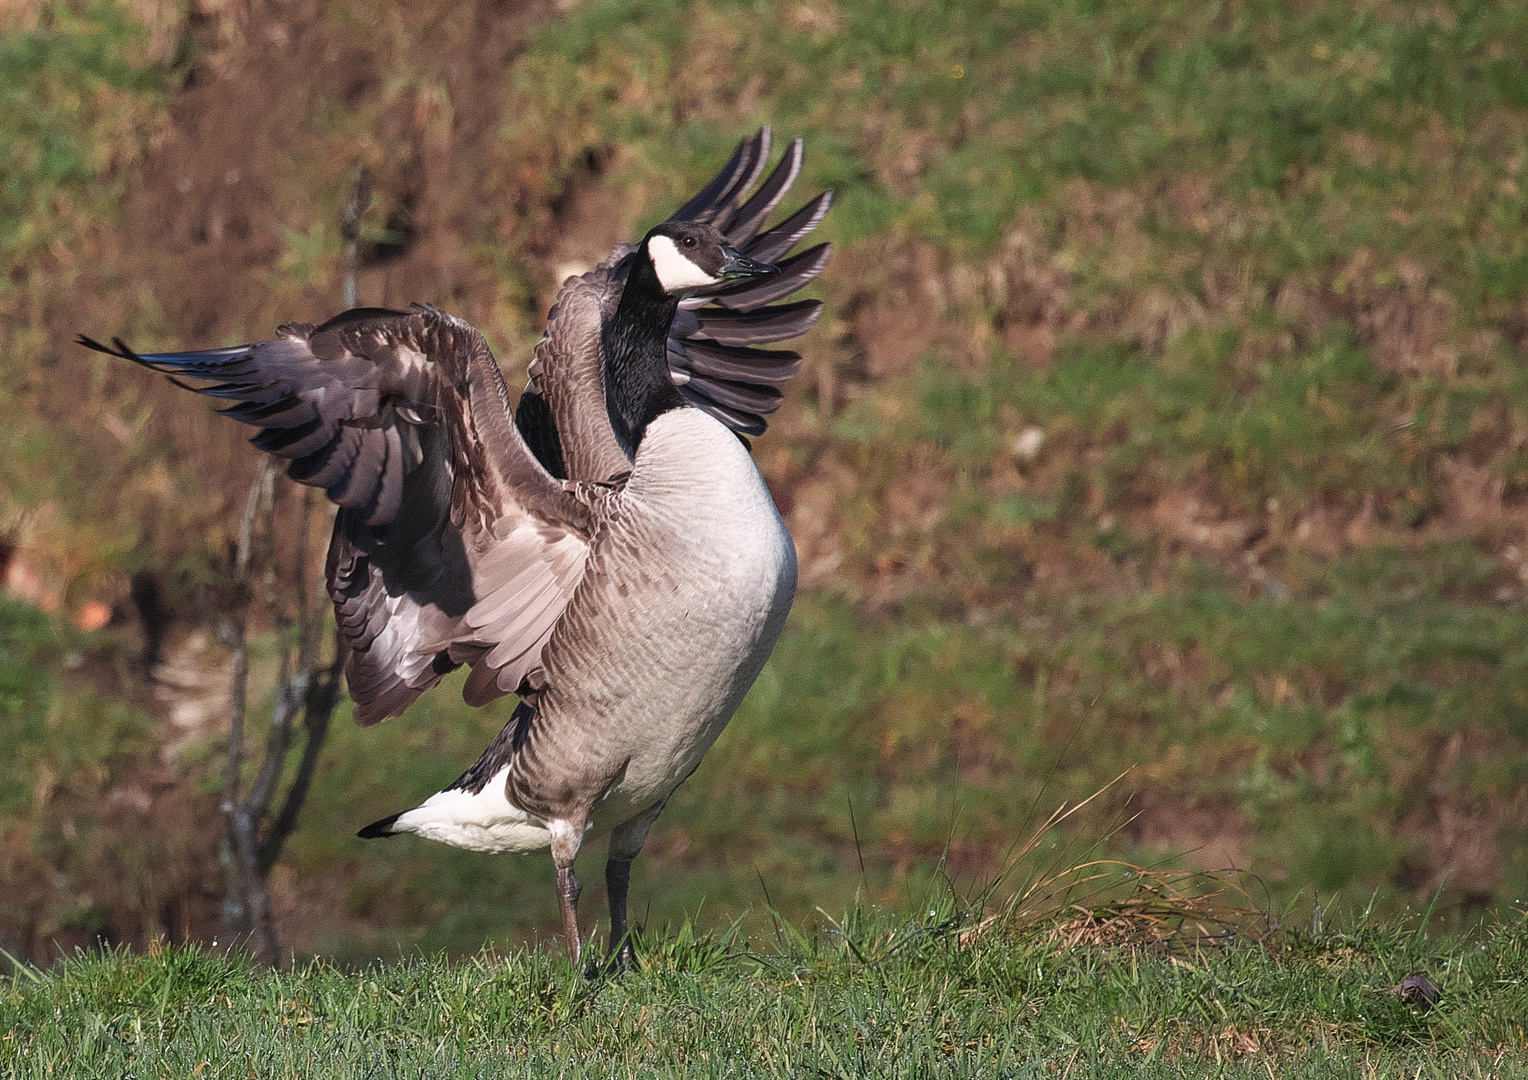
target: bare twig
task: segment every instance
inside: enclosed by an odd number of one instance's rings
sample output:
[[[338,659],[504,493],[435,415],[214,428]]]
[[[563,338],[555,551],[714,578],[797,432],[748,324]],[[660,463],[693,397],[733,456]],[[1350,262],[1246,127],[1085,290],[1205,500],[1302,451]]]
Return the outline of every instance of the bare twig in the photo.
[[[358,166],[355,171],[351,193],[341,220],[341,233],[346,242],[343,293],[344,306],[347,310],[356,307],[357,293],[358,242],[360,234],[361,217],[365,210],[370,194],[371,178],[369,170],[364,166]]]
[[[294,563],[290,574],[276,573],[273,538],[277,527],[274,462],[265,462],[250,489],[234,559],[235,593],[220,630],[234,657],[231,718],[223,805],[230,863],[224,911],[225,930],[233,939],[246,941],[251,954],[275,965],[281,957],[268,888],[269,876],[305,802],[340,694],[343,648],[336,633],[332,658],[320,659],[328,608],[313,601],[308,536],[313,524],[315,492],[303,491]],[[261,758],[247,792],[244,788],[248,711],[248,622],[255,591],[249,586],[258,568],[264,571],[263,607],[274,621],[279,648],[278,673]],[[283,795],[277,797],[295,741],[299,716],[306,738],[298,769]],[[289,582],[296,596],[284,596],[280,582]]]
[[[218,628],[219,637],[231,653],[230,722],[221,807],[227,832],[229,875],[223,908],[224,930],[233,938],[251,936],[260,921],[258,897],[252,896],[242,842],[247,834],[238,796],[243,784],[248,676],[249,669],[247,639],[248,611],[250,604],[249,571],[257,538],[256,527],[262,505],[271,490],[271,466],[264,461],[246,497],[232,563],[233,590]]]
[[[227,885],[224,907],[224,929],[233,940],[244,940],[252,953],[273,966],[281,959],[268,888],[269,876],[287,839],[293,834],[311,786],[340,694],[345,647],[337,631],[332,634],[333,653],[326,662],[321,656],[329,608],[311,594],[309,542],[316,506],[326,506],[318,493],[303,488],[291,574],[283,576],[276,567],[276,463],[267,457],[250,489],[241,518],[232,569],[234,590],[219,626],[219,635],[232,654],[230,725],[222,805],[227,835]],[[262,578],[261,605],[274,624],[279,648],[278,673],[261,759],[249,789],[244,791],[249,673],[249,614],[258,593],[253,584],[257,571]],[[360,221],[369,197],[370,176],[364,166],[356,168],[350,196],[340,221],[346,244],[344,298],[346,308],[355,307]],[[284,794],[277,796],[295,740],[299,716],[305,737],[302,755]]]
[[[267,459],[262,466],[248,493],[239,526],[238,541],[233,560],[234,593],[219,627],[219,637],[231,652],[233,668],[231,694],[229,749],[225,769],[223,809],[226,815],[233,808],[230,801],[242,785],[242,770],[244,759],[244,742],[243,731],[247,708],[248,657],[246,639],[249,601],[248,570],[253,554],[256,521],[262,502],[270,492],[273,467]]]

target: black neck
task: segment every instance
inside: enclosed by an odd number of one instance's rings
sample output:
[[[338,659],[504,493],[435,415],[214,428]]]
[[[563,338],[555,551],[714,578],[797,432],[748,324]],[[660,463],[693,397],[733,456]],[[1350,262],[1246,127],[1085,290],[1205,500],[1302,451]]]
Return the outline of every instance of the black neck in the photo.
[[[633,459],[647,426],[659,415],[685,404],[670,376],[667,355],[667,339],[679,300],[665,293],[643,243],[634,258],[615,316],[605,324],[603,339],[605,367],[604,379],[607,410],[618,441]]]

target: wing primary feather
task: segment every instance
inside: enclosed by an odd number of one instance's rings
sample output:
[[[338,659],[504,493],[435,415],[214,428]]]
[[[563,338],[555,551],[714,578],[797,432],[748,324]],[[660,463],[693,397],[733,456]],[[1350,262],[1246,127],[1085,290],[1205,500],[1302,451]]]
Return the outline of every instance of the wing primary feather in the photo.
[[[367,431],[361,434],[355,457],[346,474],[326,490],[328,497],[343,508],[354,510],[368,506],[373,498],[383,462],[377,439],[373,438],[374,432]]]
[[[686,391],[723,407],[756,414],[761,416],[771,414],[779,408],[782,398],[780,391],[771,386],[759,386],[718,379],[694,380],[681,389],[681,394]]]
[[[714,224],[718,215],[725,212],[741,191],[752,185],[769,153],[771,132],[767,124],[754,135],[741,141],[727,165],[695,196],[669,219],[677,221],[691,220]]]
[[[702,213],[711,213],[719,199],[730,187],[740,169],[750,140],[743,140],[735,149],[727,164],[702,189],[671,216],[670,220],[680,221],[699,220]]]
[[[750,240],[744,247],[745,253],[761,261],[772,262],[790,250],[794,245],[820,225],[832,203],[833,192],[829,190],[820,194],[778,225]]]
[[[746,168],[740,172],[737,180],[719,201],[715,211],[709,219],[710,223],[724,233],[737,212],[738,202],[746,191],[754,185],[766,164],[772,141],[767,127],[761,130],[750,155],[745,156]]]
[[[292,462],[287,469],[288,475],[294,480],[316,487],[327,488],[337,483],[353,462],[360,443],[360,434],[356,429],[343,428],[330,444]]]
[[[300,414],[306,418],[318,415],[312,404],[289,394],[269,403],[247,401],[219,410],[220,414],[241,422],[266,427],[281,427],[292,426],[281,422]]]
[[[720,379],[745,383],[780,384],[789,380],[799,371],[801,356],[795,352],[783,350],[761,350],[749,348],[721,346],[709,343],[692,343],[687,346],[689,354],[685,367],[694,379]]]
[[[320,446],[328,443],[330,436],[323,429],[323,423],[320,417],[313,417],[309,421],[289,427],[264,429],[253,436],[250,440],[257,448],[288,457],[304,456],[319,448],[298,449],[315,433],[323,437]]]
[[[246,345],[216,349],[153,354],[139,354],[126,345],[120,337],[114,337],[110,347],[81,333],[76,339],[77,343],[92,350],[147,366],[162,363],[177,365],[190,360],[224,360],[248,353],[250,347]]]
[[[750,239],[793,184],[800,171],[803,154],[801,137],[796,137],[790,143],[785,154],[758,191],[739,208],[728,223],[724,231],[730,241],[737,246]]]
[[[707,413],[738,434],[755,436],[763,434],[767,428],[767,424],[761,415],[727,408],[691,392],[687,386],[680,388],[680,394],[692,405]]]
[[[567,479],[567,472],[558,430],[547,399],[542,394],[526,391],[522,395],[515,412],[515,422],[531,451],[551,475],[559,479]]]
[[[273,384],[256,384],[229,381],[196,391],[204,396],[241,401],[251,403],[267,403],[278,400],[287,394],[286,388]]]
[[[694,329],[684,335],[688,339],[707,340],[734,346],[769,343],[796,337],[806,333],[819,319],[824,306],[817,300],[807,300],[790,304],[761,308],[744,312],[713,308],[701,310]]]
[[[777,275],[748,282],[716,294],[714,298],[718,304],[733,310],[748,311],[782,298],[802,288],[815,278],[826,265],[831,255],[831,244],[824,243],[808,249],[780,264],[781,272]]]

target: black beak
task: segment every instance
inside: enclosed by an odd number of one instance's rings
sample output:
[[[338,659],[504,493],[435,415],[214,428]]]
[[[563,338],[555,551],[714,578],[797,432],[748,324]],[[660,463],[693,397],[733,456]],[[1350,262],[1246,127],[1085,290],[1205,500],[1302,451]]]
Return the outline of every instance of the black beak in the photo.
[[[782,272],[777,264],[761,262],[750,258],[737,249],[730,247],[723,247],[724,260],[719,271],[721,277],[730,278],[774,275]]]

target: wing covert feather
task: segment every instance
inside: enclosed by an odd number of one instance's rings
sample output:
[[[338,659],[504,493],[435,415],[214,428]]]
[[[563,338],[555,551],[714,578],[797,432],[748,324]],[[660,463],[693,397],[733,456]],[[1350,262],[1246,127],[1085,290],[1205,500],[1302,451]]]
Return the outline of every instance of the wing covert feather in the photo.
[[[359,308],[318,327],[302,324],[283,326],[275,340],[230,349],[139,355],[119,343],[113,349],[82,338],[83,343],[164,373],[185,387],[235,402],[224,412],[256,427],[255,444],[287,460],[291,478],[323,489],[339,506],[326,569],[338,627],[350,650],[345,669],[360,724],[371,724],[398,714],[454,667],[466,662],[484,669],[474,686],[489,698],[513,692],[539,668],[544,645],[584,572],[598,502],[607,492],[562,482],[546,473],[515,428],[501,374],[479,332],[436,309],[417,306],[409,312]]]
[[[605,402],[601,342],[603,325],[617,307],[626,268],[606,262],[592,272],[565,280],[549,313],[545,334],[537,345],[516,415],[517,424],[532,447],[540,440],[555,441],[559,453],[554,463],[545,452],[537,455],[551,472],[560,463],[563,477],[582,481],[613,482],[630,471],[631,463],[614,436]],[[536,423],[544,407],[552,425],[549,437]]]

